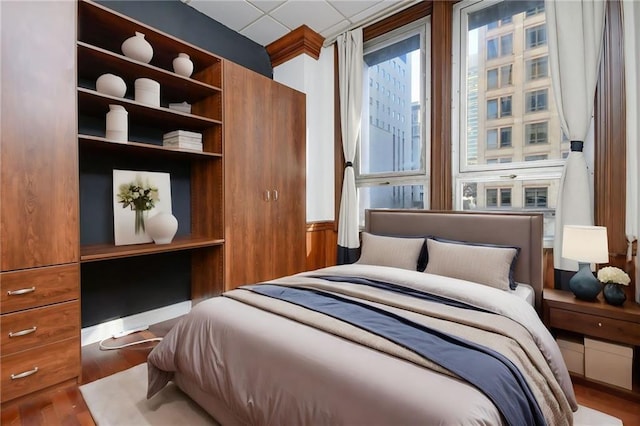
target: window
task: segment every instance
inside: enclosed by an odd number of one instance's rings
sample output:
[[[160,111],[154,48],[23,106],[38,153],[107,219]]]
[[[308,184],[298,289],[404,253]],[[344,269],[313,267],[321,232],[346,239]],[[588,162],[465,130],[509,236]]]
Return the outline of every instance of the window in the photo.
[[[487,100],[487,119],[493,119],[505,117],[508,117],[512,115],[512,96],[505,96],[498,99],[493,99]]]
[[[530,188],[525,188],[525,208],[543,208],[547,207],[547,195],[548,189],[539,187],[534,187]]]
[[[360,223],[364,224],[364,210],[370,208],[428,208],[429,179],[427,165],[430,107],[424,99],[429,99],[430,83],[423,78],[429,71],[430,24],[427,18],[390,32],[364,43],[363,70],[377,84],[385,79],[389,81],[381,91],[369,93],[368,84],[363,87],[363,96],[369,96],[383,104],[379,113],[380,125],[373,126],[362,122],[361,138],[354,166],[360,213]],[[368,105],[363,104],[363,117],[369,114]]]
[[[495,69],[491,69],[487,71],[487,89],[495,89],[499,87],[498,76],[498,70],[496,67]]]
[[[486,206],[491,208],[506,207],[511,207],[511,188],[486,188]]]
[[[487,149],[497,149],[498,147],[498,130],[496,129],[492,129],[487,131]]]
[[[525,140],[527,144],[545,144],[549,142],[547,137],[548,133],[548,122],[544,122],[525,124]]]
[[[505,56],[513,54],[513,37],[512,33],[507,35],[501,36],[500,41],[500,56]]]
[[[533,6],[526,10],[526,18],[528,18],[544,12],[544,4],[539,4],[534,6]]]
[[[497,99],[487,100],[487,119],[494,119],[498,118],[498,101]]]
[[[546,27],[545,23],[540,25],[526,29],[526,48],[531,49],[539,46],[546,45]]]
[[[530,209],[545,212],[545,239],[553,239],[553,213],[568,144],[562,142],[560,119],[550,105],[553,100],[553,89],[550,76],[543,0],[514,1],[498,0],[491,1],[461,0],[454,5],[454,90],[453,127],[454,177],[454,205],[455,209],[476,210],[501,208],[511,210]],[[509,22],[508,27],[501,27],[505,22]]]
[[[543,89],[526,93],[525,99],[526,109],[526,113],[547,110],[548,89]]]
[[[498,57],[498,38],[493,38],[495,39],[491,39],[487,40],[487,59],[493,59]]]
[[[512,136],[512,131],[511,127],[500,128],[500,148],[511,147],[512,145],[511,134]]]
[[[500,82],[500,87],[504,87],[512,85],[512,72],[513,66],[514,65],[511,64],[504,66],[503,65],[500,69],[500,75],[501,73]]]
[[[548,56],[536,58],[526,61],[526,77],[527,81],[543,78],[548,76]]]
[[[510,96],[500,97],[500,117],[504,117],[511,116],[512,114],[511,103],[512,97]]]
[[[505,127],[500,129],[489,129],[487,132],[487,149],[507,148],[512,146],[512,127]],[[497,139],[499,134],[499,140]]]

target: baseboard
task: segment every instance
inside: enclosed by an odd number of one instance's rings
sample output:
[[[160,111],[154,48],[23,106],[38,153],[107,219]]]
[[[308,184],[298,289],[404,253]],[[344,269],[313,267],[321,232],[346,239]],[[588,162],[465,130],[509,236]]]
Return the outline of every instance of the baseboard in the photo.
[[[124,330],[129,330],[143,326],[147,326],[172,319],[188,313],[191,309],[193,303],[189,300],[149,311],[148,311],[84,328],[81,331],[81,345],[85,346],[100,341],[113,335],[114,334]]]

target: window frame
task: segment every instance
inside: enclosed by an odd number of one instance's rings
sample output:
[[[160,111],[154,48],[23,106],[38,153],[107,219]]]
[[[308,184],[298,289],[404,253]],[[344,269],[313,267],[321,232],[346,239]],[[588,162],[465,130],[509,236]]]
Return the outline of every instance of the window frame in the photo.
[[[361,173],[360,165],[362,144],[358,143],[354,164],[356,191],[363,187],[404,186],[423,185],[424,209],[429,208],[429,204],[431,188],[430,164],[431,150],[430,138],[431,134],[431,76],[431,16],[427,16],[365,42],[363,48],[363,55],[381,49],[398,41],[419,34],[421,42],[420,62],[422,63],[420,98],[422,104],[420,122],[420,133],[423,142],[420,155],[421,163],[419,170],[372,173]],[[404,106],[405,101],[398,98],[398,104]],[[401,121],[405,122],[404,113],[401,117]],[[363,100],[368,95],[363,92]],[[362,220],[359,225],[363,226]]]
[[[451,158],[452,162],[452,205],[454,210],[462,210],[470,198],[464,196],[464,188],[469,185],[477,185],[477,192],[482,188],[507,186],[518,183],[522,186],[522,197],[526,187],[539,186],[538,181],[551,180],[559,182],[566,159],[553,159],[526,163],[522,161],[509,163],[485,164],[468,164],[468,154],[474,154],[475,147],[468,146],[466,138],[467,110],[467,89],[466,79],[468,15],[479,10],[495,5],[502,0],[462,0],[453,6],[452,73],[452,94],[453,104],[451,120],[452,130]],[[553,222],[553,208],[525,208],[521,210],[545,212],[545,223],[549,220]],[[502,125],[499,117],[493,124],[486,124],[485,130],[492,128],[500,128]],[[525,18],[524,29],[539,25],[534,19],[530,22]],[[553,246],[553,238],[545,234],[545,246]],[[529,121],[537,121],[536,112],[531,113],[532,117],[528,119],[524,113],[522,119]],[[486,154],[486,158],[500,156],[498,149]],[[553,101],[547,93],[547,111]],[[485,120],[486,111],[477,114],[480,120]],[[528,48],[525,40],[525,52],[534,51]],[[504,208],[518,211],[519,207]],[[505,148],[505,154],[510,153],[510,148]],[[512,206],[514,202],[513,197],[518,195],[512,192]],[[497,37],[492,31],[488,37]],[[593,159],[588,157],[588,163],[592,164]],[[524,95],[519,102],[524,102]],[[508,64],[500,64],[499,68]],[[500,77],[500,85],[504,84]],[[550,71],[547,78],[551,78]]]

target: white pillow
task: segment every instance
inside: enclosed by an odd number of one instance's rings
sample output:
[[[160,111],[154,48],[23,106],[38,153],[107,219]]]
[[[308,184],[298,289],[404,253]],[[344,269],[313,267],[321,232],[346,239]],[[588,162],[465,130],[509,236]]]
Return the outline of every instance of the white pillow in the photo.
[[[429,238],[427,240],[428,262],[425,272],[478,283],[504,290],[510,290],[510,277],[512,264],[518,253],[517,248],[504,248],[441,242]]]
[[[407,238],[383,236],[362,232],[361,254],[357,264],[362,264],[393,267],[411,270],[417,270],[418,259],[425,241],[425,238]]]

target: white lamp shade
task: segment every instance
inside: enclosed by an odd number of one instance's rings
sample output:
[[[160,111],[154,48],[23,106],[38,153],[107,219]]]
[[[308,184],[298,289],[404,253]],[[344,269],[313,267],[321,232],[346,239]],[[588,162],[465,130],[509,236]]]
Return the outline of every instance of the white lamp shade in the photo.
[[[587,226],[565,225],[563,229],[563,234],[562,257],[584,263],[608,263],[609,259],[608,254],[607,230],[606,227],[596,226]]]

